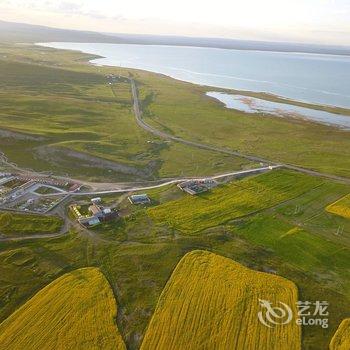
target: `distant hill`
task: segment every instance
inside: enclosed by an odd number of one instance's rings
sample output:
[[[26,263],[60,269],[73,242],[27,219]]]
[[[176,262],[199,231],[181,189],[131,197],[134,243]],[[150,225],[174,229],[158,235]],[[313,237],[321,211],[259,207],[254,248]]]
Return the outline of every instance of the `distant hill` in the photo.
[[[72,30],[60,29],[36,25],[10,22],[0,21],[0,42],[26,42],[30,43],[41,42],[52,42],[56,41],[67,42],[97,42],[116,43],[123,41],[117,37],[103,34],[95,32]]]
[[[311,44],[258,41],[242,40],[219,38],[211,38],[189,37],[139,34],[111,33],[101,33],[89,31],[68,30],[28,24],[0,21],[0,42],[26,42],[30,43],[41,42],[53,42],[57,41],[64,42],[84,42],[107,43],[123,43],[149,45],[164,45],[181,46],[204,47],[244,50],[274,51],[283,52],[293,52],[343,55],[350,55],[350,47],[344,46],[321,45]]]
[[[220,38],[183,37],[175,36],[149,35],[129,34],[113,34],[118,36],[119,39],[125,42],[136,44],[165,45],[182,46],[205,47],[229,49],[246,50],[272,51],[283,52],[317,53],[319,54],[350,55],[350,47],[346,46],[322,45],[302,43],[276,42],[261,41],[243,40]]]

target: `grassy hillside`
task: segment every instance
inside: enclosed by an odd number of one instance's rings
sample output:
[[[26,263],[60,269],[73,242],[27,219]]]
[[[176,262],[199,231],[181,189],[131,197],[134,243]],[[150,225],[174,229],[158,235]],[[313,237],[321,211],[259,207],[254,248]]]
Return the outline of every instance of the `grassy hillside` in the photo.
[[[233,219],[247,215],[272,206],[291,198],[298,196],[311,189],[320,185],[322,180],[303,174],[282,170],[277,170],[258,176],[218,187],[210,192],[197,196],[187,196],[179,200],[166,203],[148,210],[149,215],[158,222],[164,223],[185,233],[192,234],[209,227],[213,227]]]
[[[63,224],[63,220],[60,218],[55,216],[33,215],[22,214],[6,212],[0,212],[0,234],[8,236],[22,236],[34,234],[46,234],[57,233],[60,229]]]
[[[249,219],[233,229],[242,237],[257,245],[269,248],[279,256],[286,262],[304,271],[314,271],[317,275],[319,280],[323,280],[328,284],[332,285],[339,291],[344,291],[346,295],[350,295],[350,272],[349,265],[350,249],[342,244],[333,242],[309,231],[304,228],[277,219],[267,214],[262,214]]]
[[[222,201],[214,192],[195,198],[185,196],[175,188],[158,197],[151,193],[155,205],[160,204],[160,219],[151,219],[146,210],[140,208],[128,218],[109,225],[107,230],[96,230],[87,234],[73,232],[60,238],[21,242],[9,242],[0,244],[0,323],[42,288],[64,273],[86,266],[98,266],[110,282],[114,294],[118,296],[118,326],[129,349],[138,350],[159,297],[175,266],[186,253],[195,249],[210,250],[259,271],[273,271],[298,285],[300,300],[327,300],[330,304],[329,329],[304,326],[302,341],[306,350],[326,349],[341,320],[349,316],[349,274],[350,220],[326,211],[326,207],[349,193],[349,187],[339,183],[307,177],[291,172],[291,176],[259,180],[255,183],[236,182],[223,188]],[[88,66],[83,63],[91,55],[23,45],[0,45],[1,54],[0,67],[0,122],[1,150],[19,165],[97,180],[128,181],[147,178],[218,173],[252,165],[246,161],[173,143],[166,143],[145,133],[136,126],[131,112],[130,93],[128,85],[120,82],[114,92],[106,85],[105,74],[113,72],[134,75],[138,83],[147,121],[158,128],[187,138],[220,145],[250,153],[348,176],[350,164],[350,147],[348,133],[305,122],[293,122],[282,119],[248,115],[224,109],[221,105],[205,97],[206,88],[180,82],[150,73],[116,68]],[[232,217],[250,214],[232,222]],[[206,207],[212,210],[207,217],[204,212]],[[202,204],[195,208],[193,200]],[[345,229],[337,234],[339,227]]]
[[[344,320],[343,320],[334,336],[331,341],[330,346],[330,350],[348,350],[350,347],[350,319],[346,319]]]
[[[327,206],[326,209],[329,212],[340,216],[346,218],[350,219],[350,194],[347,195],[335,202]]]
[[[109,85],[106,77],[107,71],[86,66],[80,61],[91,57],[81,54],[38,47],[7,45],[0,45],[0,49],[3,54],[0,60],[0,102],[2,107],[0,113],[0,134],[3,138],[2,150],[11,160],[20,166],[40,170],[48,170],[58,174],[69,174],[74,177],[89,178],[97,181],[105,179],[125,181],[184,175],[200,175],[226,171],[230,169],[240,169],[252,163],[238,157],[232,157],[172,143],[165,142],[140,129],[134,120],[129,81],[120,78],[113,86]],[[7,123],[11,117],[11,126]]]
[[[160,298],[141,347],[142,350],[157,349],[254,349],[265,350],[300,349],[301,335],[300,328],[293,322],[287,325],[279,325],[273,328],[269,328],[261,324],[256,316],[259,310],[259,299],[269,300],[273,303],[283,302],[292,307],[294,312],[297,299],[297,289],[293,283],[280,277],[250,270],[231,260],[203,251],[195,251],[186,255],[178,264],[166,286]]]
[[[115,42],[113,43],[124,42],[115,36],[106,35],[95,32],[62,29],[30,24],[12,22],[0,21],[0,42],[29,42],[31,43],[48,41],[52,42],[57,41],[96,42]]]
[[[12,121],[11,128],[28,133],[45,133],[47,140],[34,140],[29,144],[19,140],[6,140],[3,146],[5,153],[21,165],[63,173],[94,178],[117,178],[121,180],[185,175],[199,175],[222,172],[228,169],[237,169],[249,165],[247,161],[172,143],[168,144],[140,130],[134,122],[131,111],[130,94],[122,83],[116,87],[116,97],[106,84],[105,75],[111,73],[134,76],[137,81],[147,122],[169,133],[188,139],[221,146],[270,159],[274,161],[294,164],[348,177],[350,164],[350,146],[348,132],[309,122],[245,114],[237,111],[225,109],[222,105],[204,95],[208,88],[182,82],[152,73],[114,67],[99,67],[86,65],[84,61],[94,57],[82,53],[38,47],[0,44],[3,55],[0,64],[2,119],[0,113],[0,127],[7,128],[6,120],[10,116]],[[66,152],[67,148],[83,153],[83,157],[74,153]],[[115,162],[118,166],[101,162],[101,158]],[[96,158],[85,158],[85,153]],[[29,150],[24,152],[24,144]]]
[[[28,350],[34,349],[126,349],[115,322],[117,310],[115,300],[111,289],[107,281],[97,268],[84,268],[64,275],[44,288],[14,313],[0,325],[0,342],[1,348],[11,350],[24,349]]]
[[[221,103],[205,96],[205,92],[212,91],[213,87],[204,87],[185,83],[151,73],[139,71],[135,74],[145,95],[152,94],[153,99],[147,106],[147,122],[158,128],[187,139],[198,140],[205,143],[223,146],[249,154],[258,155],[277,162],[289,163],[314,169],[324,172],[349,177],[350,159],[350,143],[349,132],[319,124],[292,119],[246,114],[239,111],[226,109]],[[345,114],[349,115],[349,109]],[[256,94],[257,98],[262,95]]]

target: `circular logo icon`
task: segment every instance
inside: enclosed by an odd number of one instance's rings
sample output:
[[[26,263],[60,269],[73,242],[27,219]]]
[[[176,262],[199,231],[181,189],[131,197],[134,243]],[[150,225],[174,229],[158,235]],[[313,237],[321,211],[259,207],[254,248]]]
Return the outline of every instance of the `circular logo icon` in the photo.
[[[259,321],[267,327],[271,328],[277,325],[284,325],[290,323],[293,317],[292,309],[286,304],[282,302],[278,302],[279,306],[272,306],[272,303],[270,301],[259,299],[260,306],[264,309],[260,311],[259,310],[258,315]]]

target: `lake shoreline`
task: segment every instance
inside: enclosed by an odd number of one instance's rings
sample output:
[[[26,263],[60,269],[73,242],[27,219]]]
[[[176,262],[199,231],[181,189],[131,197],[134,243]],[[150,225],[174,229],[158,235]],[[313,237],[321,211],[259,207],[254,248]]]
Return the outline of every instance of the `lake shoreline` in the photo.
[[[217,92],[225,92],[231,94],[243,95],[268,101],[275,102],[307,108],[331,113],[337,115],[350,116],[350,108],[328,104],[315,103],[305,100],[295,99],[265,91],[245,90],[229,87],[222,87],[214,85],[202,84],[172,76],[168,74],[153,70],[133,67],[121,66],[113,64],[100,63],[99,61],[108,58],[105,56],[89,52],[82,49],[68,48],[61,48],[55,47],[54,43],[37,43],[34,45],[59,50],[63,50],[74,51],[90,55],[93,57],[86,59],[88,63],[95,66],[101,66],[112,67],[143,71],[162,76],[168,78],[195,85],[207,90],[217,90]],[[299,54],[316,55],[320,54],[306,53],[301,53]],[[277,52],[283,54],[289,54],[289,52]],[[213,48],[219,50],[227,50],[229,49]],[[160,46],[158,45],[147,45],[150,46]],[[205,48],[200,47],[198,48],[207,49]],[[66,42],[61,44],[67,44]]]
[[[214,91],[206,92],[206,96],[210,97],[223,104],[225,108],[237,110],[249,114],[255,114],[263,117],[267,115],[289,119],[292,118],[321,124],[337,128],[342,130],[349,131],[350,129],[350,118],[347,116],[335,114],[323,111],[317,111],[313,109],[277,102],[273,102],[254,97],[249,97],[245,95],[229,94],[229,93]]]

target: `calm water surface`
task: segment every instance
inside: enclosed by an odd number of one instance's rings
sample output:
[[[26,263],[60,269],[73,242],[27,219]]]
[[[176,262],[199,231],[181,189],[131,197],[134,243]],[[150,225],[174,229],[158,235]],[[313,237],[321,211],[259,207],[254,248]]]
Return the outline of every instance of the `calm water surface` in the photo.
[[[350,117],[336,114],[293,105],[269,101],[252,97],[216,92],[209,92],[205,95],[215,98],[225,104],[226,108],[239,110],[248,113],[252,113],[267,114],[282,117],[302,118],[303,119],[341,128],[346,130],[350,130]]]
[[[295,53],[285,53],[188,47],[118,44],[86,43],[47,43],[42,45],[56,48],[77,50],[106,57],[92,61],[100,65],[110,65],[141,69],[165,74],[178,79],[198,84],[226,88],[270,93],[292,99],[319,104],[325,104],[350,108],[350,57],[341,56]]]

